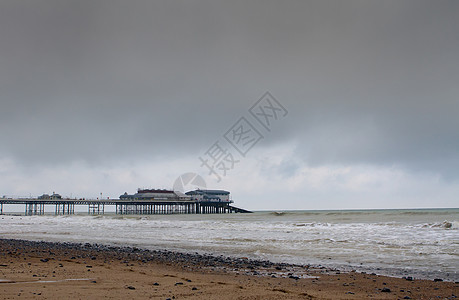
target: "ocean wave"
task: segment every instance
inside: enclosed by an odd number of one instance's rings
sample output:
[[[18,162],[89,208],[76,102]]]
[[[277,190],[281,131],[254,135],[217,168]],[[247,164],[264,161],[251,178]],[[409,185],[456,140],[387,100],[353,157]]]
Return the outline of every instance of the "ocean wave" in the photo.
[[[268,211],[264,212],[273,215],[324,215],[328,216],[343,215],[404,215],[442,215],[459,214],[459,209],[377,209],[373,210],[369,209],[355,210],[350,209],[348,210],[290,210]]]
[[[294,223],[293,226],[298,227],[308,227],[325,226],[330,226],[330,224],[329,223],[317,222],[314,222],[310,223]]]
[[[405,211],[397,211],[397,214],[402,215],[440,215],[451,214],[451,211],[435,210],[409,210]]]
[[[450,221],[446,220],[440,223],[431,223],[422,225],[422,227],[427,228],[435,228],[454,229],[458,229],[459,227],[459,221]]]
[[[328,212],[324,214],[327,216],[341,216],[346,215],[344,216],[357,215],[365,215],[380,214],[380,212],[378,211],[338,211],[334,212]]]
[[[282,216],[292,214],[287,212],[281,211],[272,211],[274,212],[270,212],[269,214],[275,216]]]

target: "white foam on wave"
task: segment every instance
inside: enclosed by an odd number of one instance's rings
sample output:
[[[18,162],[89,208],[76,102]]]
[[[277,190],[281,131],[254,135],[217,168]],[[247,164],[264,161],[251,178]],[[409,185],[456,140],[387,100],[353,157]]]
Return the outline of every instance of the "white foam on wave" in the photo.
[[[446,220],[442,222],[432,223],[422,224],[422,227],[426,228],[439,228],[456,230],[459,229],[459,221],[450,221]]]

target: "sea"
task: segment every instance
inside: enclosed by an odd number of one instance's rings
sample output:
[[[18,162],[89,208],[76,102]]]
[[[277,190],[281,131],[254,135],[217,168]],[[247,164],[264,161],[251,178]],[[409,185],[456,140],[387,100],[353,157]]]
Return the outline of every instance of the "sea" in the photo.
[[[408,276],[425,279],[439,278],[449,281],[459,281],[459,209],[359,210],[283,211],[262,211],[251,214],[167,215],[120,215],[110,214],[91,216],[82,214],[59,216],[50,215],[34,216],[0,215],[0,238],[64,242],[94,243],[118,246],[128,246],[156,250],[166,250],[247,258],[305,265],[322,266],[348,271],[366,272],[399,277]]]

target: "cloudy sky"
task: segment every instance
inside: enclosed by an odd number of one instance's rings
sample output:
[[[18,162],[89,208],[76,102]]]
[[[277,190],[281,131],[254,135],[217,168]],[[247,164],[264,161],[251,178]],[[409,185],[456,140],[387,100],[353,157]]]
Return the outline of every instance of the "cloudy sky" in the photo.
[[[125,192],[133,193],[139,187],[172,188],[175,179],[184,173],[193,172],[203,176],[209,188],[230,189],[237,205],[250,209],[321,209],[368,208],[459,207],[459,1],[370,1],[237,1],[101,1],[1,0],[0,5],[0,195],[34,196],[55,191],[71,197],[96,197],[101,194],[114,198]],[[262,138],[243,156],[224,137],[242,116]],[[286,109],[272,118],[268,130],[248,111],[267,91]],[[216,143],[237,162],[225,173],[215,165],[220,181],[201,162]]]

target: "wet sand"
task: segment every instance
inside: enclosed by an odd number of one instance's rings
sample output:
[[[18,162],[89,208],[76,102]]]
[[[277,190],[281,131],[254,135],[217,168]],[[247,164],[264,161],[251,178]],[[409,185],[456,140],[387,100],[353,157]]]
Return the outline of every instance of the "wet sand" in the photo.
[[[455,299],[459,294],[459,283],[429,280],[420,280],[409,278],[397,278],[352,272],[346,273],[321,267],[299,266],[219,256],[188,254],[166,251],[151,251],[134,248],[123,248],[85,244],[39,242],[0,239],[0,299],[61,299],[65,298],[82,299],[98,299],[103,298],[126,299],[132,298],[139,299]]]

